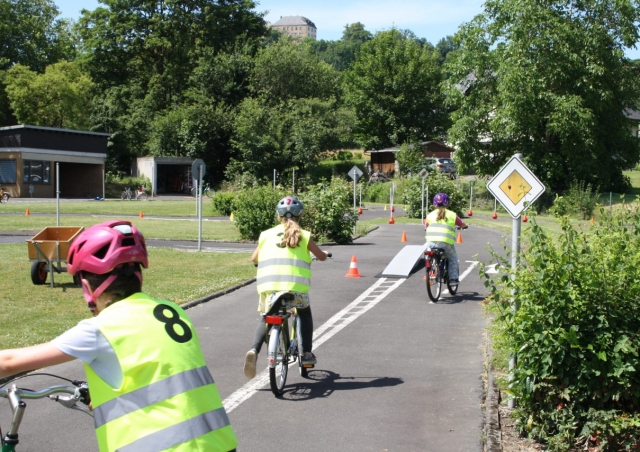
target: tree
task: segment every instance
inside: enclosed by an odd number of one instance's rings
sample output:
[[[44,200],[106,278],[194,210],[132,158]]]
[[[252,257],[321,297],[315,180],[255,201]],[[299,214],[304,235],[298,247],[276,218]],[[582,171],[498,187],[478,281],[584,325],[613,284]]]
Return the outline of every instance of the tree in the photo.
[[[87,113],[91,108],[91,98],[90,94],[92,83],[87,74],[83,73],[79,66],[72,62],[60,62],[47,67],[44,74],[39,74],[20,64],[14,65],[6,74],[6,92],[12,109],[19,123],[41,126],[84,130],[88,130],[89,120]]]
[[[43,72],[46,66],[60,61],[74,59],[75,49],[69,21],[64,19],[56,19],[60,12],[52,0],[0,0],[0,69],[8,69],[15,64],[21,64],[37,72]]]
[[[634,46],[638,41],[637,22],[640,18],[640,6],[637,0],[605,1],[577,1],[491,0],[486,3],[484,13],[462,27],[456,38],[461,44],[461,49],[451,54],[445,70],[452,74],[446,86],[450,103],[456,109],[448,138],[458,149],[456,157],[463,167],[476,169],[480,174],[494,174],[507,159],[517,152],[522,153],[525,161],[539,178],[554,190],[565,190],[572,180],[578,180],[606,190],[623,191],[628,184],[622,174],[622,169],[634,166],[640,158],[638,139],[630,135],[630,128],[623,112],[638,96],[638,70],[624,57],[623,48]]]
[[[310,39],[305,39],[304,43],[309,47],[312,53],[317,55],[321,60],[332,65],[337,71],[341,72],[345,70],[355,61],[356,55],[362,45],[366,42],[372,39],[372,34],[364,29],[364,25],[359,22],[345,26],[341,40],[335,41],[329,41]]]
[[[432,47],[420,44],[405,32],[394,30],[379,32],[373,39],[362,46],[355,62],[345,74],[345,98],[348,105],[355,109],[357,117],[355,132],[356,140],[366,149],[377,149],[407,142],[419,142],[441,137],[446,128],[447,118],[442,104],[443,98],[440,92],[441,73]]]

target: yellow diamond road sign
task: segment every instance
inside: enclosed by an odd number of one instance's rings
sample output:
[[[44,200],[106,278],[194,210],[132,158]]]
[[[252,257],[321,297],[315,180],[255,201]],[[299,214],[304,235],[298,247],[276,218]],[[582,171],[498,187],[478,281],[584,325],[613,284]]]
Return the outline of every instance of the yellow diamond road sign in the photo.
[[[513,218],[518,218],[523,210],[524,210],[540,196],[545,190],[544,186],[522,161],[514,155],[491,180],[487,185],[487,189],[491,192]]]

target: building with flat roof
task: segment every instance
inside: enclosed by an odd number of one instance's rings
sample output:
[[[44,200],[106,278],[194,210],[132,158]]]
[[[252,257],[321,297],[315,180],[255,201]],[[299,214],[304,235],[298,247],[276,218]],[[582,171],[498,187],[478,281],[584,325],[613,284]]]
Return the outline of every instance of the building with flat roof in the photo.
[[[270,25],[270,27],[286,35],[299,39],[310,37],[316,40],[317,28],[311,20],[301,16],[281,16],[280,20]]]

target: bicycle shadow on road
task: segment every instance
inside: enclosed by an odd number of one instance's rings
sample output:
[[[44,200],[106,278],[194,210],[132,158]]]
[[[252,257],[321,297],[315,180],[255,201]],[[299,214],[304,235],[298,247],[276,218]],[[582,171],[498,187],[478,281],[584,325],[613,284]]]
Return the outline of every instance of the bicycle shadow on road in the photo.
[[[441,305],[449,305],[465,303],[474,302],[482,302],[486,297],[482,295],[477,292],[457,292],[456,295],[444,294],[442,296],[437,303],[430,302],[430,304]]]
[[[344,377],[334,372],[319,369],[317,370],[308,370],[308,379],[287,386],[281,398],[294,401],[303,400],[310,400],[316,398],[327,397],[336,391],[355,390],[369,388],[378,388],[394,386],[404,383],[404,380],[394,377]]]

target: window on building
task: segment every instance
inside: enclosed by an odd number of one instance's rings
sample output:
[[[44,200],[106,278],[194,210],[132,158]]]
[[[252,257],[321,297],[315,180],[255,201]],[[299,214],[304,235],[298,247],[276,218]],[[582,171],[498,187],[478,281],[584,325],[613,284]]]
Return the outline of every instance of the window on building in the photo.
[[[17,165],[16,160],[11,160],[8,159],[4,160],[0,160],[0,183],[15,184],[17,181]]]
[[[50,184],[50,162],[46,161],[30,160],[23,160],[23,182],[31,184]]]

